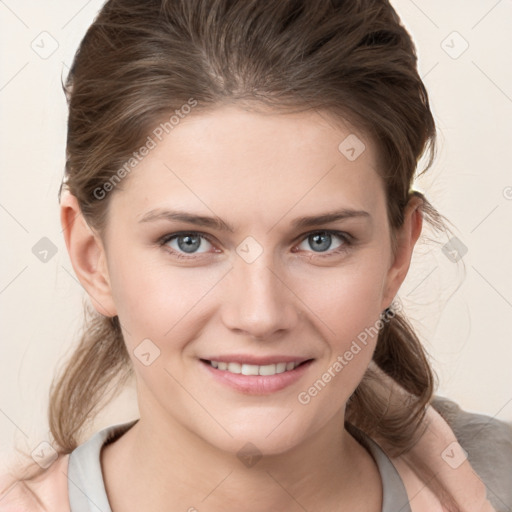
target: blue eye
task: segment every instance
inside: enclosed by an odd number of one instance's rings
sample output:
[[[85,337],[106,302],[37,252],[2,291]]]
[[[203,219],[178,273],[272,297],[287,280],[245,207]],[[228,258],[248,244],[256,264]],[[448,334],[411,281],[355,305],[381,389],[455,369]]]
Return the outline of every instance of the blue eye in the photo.
[[[322,254],[327,251],[329,254],[341,252],[351,245],[351,241],[348,234],[340,232],[328,231],[317,231],[307,235],[306,239],[301,243],[308,243],[310,247],[313,247],[313,252]],[[343,241],[329,251],[332,247],[332,242],[333,236]]]
[[[208,239],[203,234],[192,232],[186,232],[182,233],[178,233],[166,235],[161,239],[160,244],[167,246],[179,257],[188,257],[182,255],[184,254],[194,256],[195,252],[200,246],[203,241],[207,241],[211,245]],[[177,247],[168,246],[168,244],[173,241],[177,241]]]
[[[328,257],[338,255],[349,250],[354,240],[352,236],[347,233],[335,231],[323,230],[308,233],[302,237],[302,241],[300,245],[307,243],[313,250],[304,249],[310,253],[309,257]],[[207,236],[198,232],[180,232],[165,235],[158,240],[159,246],[166,246],[167,250],[174,256],[180,259],[193,259],[199,257],[204,254],[210,252],[208,247],[203,251],[196,252],[205,242],[212,247],[214,247]],[[331,248],[333,237],[337,238],[341,241],[333,248]],[[169,245],[172,241],[177,243],[173,246]],[[304,251],[302,248],[300,252]]]

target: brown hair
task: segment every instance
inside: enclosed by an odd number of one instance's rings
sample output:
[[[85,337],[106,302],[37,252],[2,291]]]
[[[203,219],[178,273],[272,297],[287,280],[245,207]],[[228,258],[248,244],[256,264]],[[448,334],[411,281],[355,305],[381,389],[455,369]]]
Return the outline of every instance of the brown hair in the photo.
[[[426,89],[418,73],[415,46],[388,0],[182,0],[110,0],[104,5],[79,46],[65,85],[69,108],[65,187],[76,197],[86,222],[101,234],[106,225],[110,195],[98,198],[98,191],[115,176],[158,125],[173,112],[185,113],[184,105],[194,104],[194,113],[209,111],[227,103],[269,107],[276,111],[311,110],[327,113],[356,127],[375,144],[379,155],[379,172],[385,186],[388,216],[393,235],[402,224],[404,210],[413,193],[422,199],[421,212],[435,230],[447,231],[445,220],[420,192],[410,192],[420,157],[427,152],[426,172],[434,160],[436,131]],[[422,345],[405,317],[397,311],[381,329],[374,357],[375,364],[411,395],[408,403],[395,409],[374,390],[383,385],[369,369],[347,405],[346,421],[384,443],[392,456],[410,449],[434,390],[434,377]],[[70,453],[81,441],[81,433],[107,401],[103,397],[108,384],[119,390],[132,371],[117,317],[107,318],[93,312],[87,317],[79,346],[52,385],[49,409],[49,425],[56,446],[63,453]],[[123,190],[120,182],[111,193]]]

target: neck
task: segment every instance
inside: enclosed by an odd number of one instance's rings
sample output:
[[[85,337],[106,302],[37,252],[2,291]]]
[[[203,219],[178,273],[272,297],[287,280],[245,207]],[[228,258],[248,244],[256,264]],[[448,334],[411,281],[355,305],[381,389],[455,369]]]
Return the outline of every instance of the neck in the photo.
[[[234,454],[219,450],[172,420],[162,421],[145,421],[143,416],[132,428],[117,441],[105,447],[102,452],[102,460],[106,490],[114,512],[137,510],[159,511],[180,510],[192,512],[206,510],[243,510],[249,512],[265,510],[368,510],[381,510],[381,481],[374,461],[366,451],[344,428],[344,416],[340,413],[319,431],[299,445],[281,454],[264,456],[260,459],[240,459]],[[372,498],[367,490],[374,489]]]

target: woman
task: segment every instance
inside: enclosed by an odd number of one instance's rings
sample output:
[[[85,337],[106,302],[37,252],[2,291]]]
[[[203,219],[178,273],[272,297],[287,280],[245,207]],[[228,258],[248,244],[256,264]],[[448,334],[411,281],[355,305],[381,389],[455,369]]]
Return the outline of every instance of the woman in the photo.
[[[336,2],[188,0],[156,1],[108,0],[83,39],[66,84],[69,103],[66,180],[61,200],[61,218],[71,262],[95,309],[77,349],[52,388],[49,420],[58,456],[45,471],[5,486],[0,510],[100,510],[105,511],[330,510],[392,511],[493,510],[507,504],[507,475],[488,475],[481,458],[472,460],[471,421],[459,429],[462,412],[449,413],[453,404],[433,397],[433,376],[422,346],[394,300],[407,273],[424,217],[438,230],[446,229],[442,217],[421,193],[411,189],[418,160],[427,148],[434,157],[435,127],[424,86],[417,73],[414,46],[391,6],[385,1]],[[102,405],[133,375],[136,381],[140,419],[105,429],[81,444],[80,435]],[[512,433],[506,424],[487,418],[492,434],[510,442]],[[492,462],[509,471],[510,452],[500,451]]]

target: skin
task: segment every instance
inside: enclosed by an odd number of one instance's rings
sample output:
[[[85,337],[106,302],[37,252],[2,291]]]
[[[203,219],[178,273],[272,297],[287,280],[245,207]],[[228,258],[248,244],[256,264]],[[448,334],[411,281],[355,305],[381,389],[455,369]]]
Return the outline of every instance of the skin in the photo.
[[[61,201],[61,217],[70,258],[77,275],[99,313],[118,316],[136,375],[140,420],[130,431],[102,451],[102,468],[112,511],[163,510],[310,510],[381,510],[381,481],[373,458],[343,428],[345,405],[370,364],[376,336],[305,406],[298,401],[298,394],[308,389],[350,346],[359,334],[376,323],[382,311],[391,304],[407,273],[415,244],[422,230],[420,199],[411,198],[393,255],[383,184],[376,170],[379,161],[372,141],[348,126],[316,112],[281,114],[269,111],[251,112],[237,106],[223,106],[208,114],[192,114],[186,118],[146,156],[112,194],[106,231],[102,238],[85,223],[74,197],[66,194]],[[260,355],[290,354],[315,359],[298,381],[274,394],[251,396],[214,381],[198,359],[233,353]],[[235,227],[233,233],[177,221],[138,222],[149,211],[156,208],[171,208],[208,216],[216,216]],[[299,229],[292,227],[292,220],[342,208],[367,211],[369,217],[356,217]],[[201,232],[209,239],[203,239],[194,259],[180,259],[170,253],[170,248],[186,256],[175,239],[162,246],[157,242],[164,234]],[[333,253],[345,241],[333,234],[326,249],[316,247],[309,234],[334,229],[356,238],[341,254]],[[366,150],[352,162],[337,147],[351,132],[365,142]],[[248,235],[257,241],[263,253],[250,264],[235,251]],[[161,351],[159,357],[146,367],[133,352],[147,338]],[[235,455],[248,441],[256,446],[263,458],[249,469]],[[411,472],[405,464],[401,470],[406,477]]]

